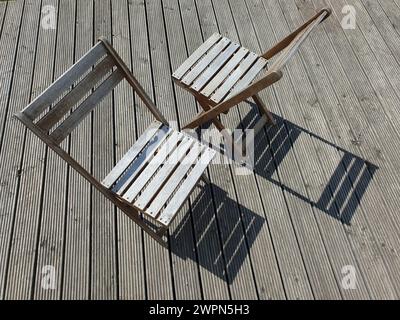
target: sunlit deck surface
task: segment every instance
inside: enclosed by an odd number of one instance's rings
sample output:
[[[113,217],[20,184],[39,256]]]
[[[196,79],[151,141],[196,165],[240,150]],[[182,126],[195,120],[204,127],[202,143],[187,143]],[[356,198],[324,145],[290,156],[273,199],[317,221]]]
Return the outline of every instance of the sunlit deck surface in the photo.
[[[292,0],[197,0],[86,0],[19,0],[0,3],[0,299],[398,299],[400,293],[400,0]],[[314,31],[284,70],[283,79],[261,94],[279,122],[276,127],[267,127],[256,138],[255,169],[248,175],[238,175],[235,164],[211,165],[207,172],[212,184],[195,190],[169,230],[170,249],[164,249],[70,168],[12,116],[26,105],[89,49],[101,34],[108,38],[167,118],[181,126],[197,114],[199,108],[190,94],[173,84],[171,73],[206,39],[216,31],[257,53],[265,51],[324,6],[332,7],[334,13]],[[128,86],[121,85],[61,145],[97,177],[103,178],[152,120]],[[228,128],[251,126],[257,116],[255,107],[245,102],[221,117]],[[345,4],[356,9],[356,29],[343,29],[341,24]],[[45,28],[51,21],[42,21],[50,10],[41,11],[45,5],[55,6],[56,28]],[[54,289],[46,289],[46,274],[55,271]],[[349,289],[349,277],[355,271],[355,289]]]

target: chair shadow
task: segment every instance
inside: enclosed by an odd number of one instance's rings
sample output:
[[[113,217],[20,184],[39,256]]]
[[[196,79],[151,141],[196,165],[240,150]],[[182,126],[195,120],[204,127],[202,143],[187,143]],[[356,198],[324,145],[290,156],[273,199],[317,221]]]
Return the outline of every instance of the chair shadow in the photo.
[[[263,217],[242,206],[228,196],[226,192],[214,184],[210,186],[205,186],[196,198],[192,203],[192,215],[188,214],[183,218],[170,236],[170,244],[171,250],[174,254],[183,259],[189,258],[198,261],[199,265],[230,284],[235,278],[248,254],[248,252],[256,239],[265,221]],[[197,258],[191,244],[195,243]],[[217,210],[217,214],[215,214],[214,206]]]
[[[350,225],[353,217],[374,175],[379,168],[375,165],[321,137],[301,127],[274,114],[274,117],[277,123],[276,126],[266,126],[266,131],[261,132],[254,138],[254,172],[258,175],[281,187],[285,190],[303,201],[308,203],[345,224]],[[295,147],[296,141],[301,134],[306,134],[315,139],[323,143],[324,147],[337,149],[343,156],[326,184],[318,200],[311,200],[308,195],[299,193],[289,186],[284,184],[272,177],[274,173],[290,150]],[[254,106],[250,112],[246,115],[242,122],[243,128],[251,128],[260,117]]]
[[[325,213],[343,223],[349,225],[378,167],[301,127],[274,114],[277,126],[267,126],[255,137],[254,172],[258,175]],[[205,186],[191,203],[191,215],[187,212],[169,236],[171,252],[183,259],[191,259],[207,270],[228,283],[232,283],[246,259],[252,246],[266,221],[263,217],[238,203],[227,195],[225,191],[213,184]],[[306,134],[322,143],[327,147],[340,151],[342,157],[317,200],[313,200],[306,194],[301,194],[289,186],[274,178],[274,174],[290,150],[296,147],[296,142],[301,134]],[[242,120],[241,124],[242,128],[251,128],[260,117],[255,107]]]

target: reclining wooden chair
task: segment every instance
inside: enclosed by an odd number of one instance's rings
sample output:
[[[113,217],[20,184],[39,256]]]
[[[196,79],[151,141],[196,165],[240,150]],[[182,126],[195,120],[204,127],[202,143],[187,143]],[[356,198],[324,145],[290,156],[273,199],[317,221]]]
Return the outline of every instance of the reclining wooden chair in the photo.
[[[145,231],[164,246],[166,242],[163,238],[170,223],[201,178],[207,181],[204,172],[216,152],[205,146],[189,135],[171,129],[166,120],[150,99],[141,86],[112,47],[103,37],[96,45],[24,109],[15,115],[24,124],[72,167],[141,227]],[[120,160],[101,183],[85,169],[65,151],[59,145],[115,86],[125,77],[156,119]]]
[[[184,127],[193,129],[211,120],[218,130],[222,131],[226,143],[241,160],[242,150],[234,142],[231,136],[226,131],[224,126],[217,117],[222,113],[227,113],[229,109],[248,98],[252,97],[262,116],[260,120],[254,126],[254,137],[265,124],[275,124],[274,118],[257,93],[282,78],[282,69],[298,49],[300,45],[317,25],[326,19],[331,13],[330,9],[323,9],[308,21],[269,50],[260,56],[252,52],[227,38],[215,33],[196,50],[189,57],[172,75],[175,82],[193,94],[204,110]],[[271,66],[267,69],[268,60],[282,51],[281,55],[273,62]],[[252,82],[262,71],[267,71],[258,81]]]

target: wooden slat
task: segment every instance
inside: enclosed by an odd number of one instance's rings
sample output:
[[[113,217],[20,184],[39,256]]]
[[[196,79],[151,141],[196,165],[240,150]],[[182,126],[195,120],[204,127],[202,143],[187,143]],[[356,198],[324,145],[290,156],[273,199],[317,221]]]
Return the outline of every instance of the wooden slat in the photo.
[[[211,149],[207,148],[204,152],[201,157],[191,171],[189,175],[172,198],[167,206],[158,219],[158,221],[167,226],[171,223],[172,220],[176,213],[185,201],[186,201],[187,197],[195,186],[206,168],[215,155],[215,151]]]
[[[211,96],[211,100],[217,103],[221,101],[229,91],[236,83],[240,78],[242,76],[245,74],[258,57],[255,53],[251,52],[250,52],[248,56],[244,59],[231,75],[226,79],[219,89],[217,89],[215,93]]]
[[[204,149],[204,146],[200,145],[196,143],[192,147],[190,151],[184,159],[182,159],[182,163],[178,166],[174,172],[169,178],[168,180],[146,210],[146,213],[153,217],[157,217],[158,214],[161,209],[174,192],[175,190],[183,179]],[[143,207],[148,204],[141,203],[137,204]],[[185,195],[186,198],[189,194],[189,193]]]
[[[37,125],[46,131],[50,129],[53,126],[81,99],[87,94],[89,90],[93,88],[97,83],[103,77],[108,73],[114,64],[114,60],[110,56],[106,56],[83,80],[79,82],[79,84],[59,101],[46,115],[37,122]]]
[[[205,55],[191,71],[186,74],[182,80],[182,81],[185,85],[189,85],[201,74],[218,55],[229,45],[231,41],[227,38],[224,37]]]
[[[237,50],[239,48],[239,44],[235,43],[231,43],[210,65],[196,80],[192,85],[191,88],[197,91],[201,90],[223,66],[231,57]]]
[[[242,47],[238,51],[230,60],[217,74],[207,85],[201,92],[203,95],[209,97],[226,78],[235,68],[241,61],[246,55],[249,51],[247,49]]]
[[[177,70],[173,73],[173,77],[174,77],[179,80],[180,80],[187,71],[206,53],[216,42],[220,40],[222,36],[218,33],[214,33],[211,37],[206,40],[202,45],[187,58]]]
[[[159,147],[165,140],[172,130],[171,128],[164,126],[159,130],[158,130],[153,139],[149,141],[143,150],[133,162],[131,168],[130,166],[125,174],[121,177],[123,181],[118,181],[112,190],[119,195],[123,194],[137,175],[153,156]]]
[[[163,184],[168,178],[173,171],[175,167],[179,164],[179,161],[183,158],[190,147],[193,143],[193,139],[188,139],[180,144],[179,148],[176,149],[171,155],[171,159],[175,159],[177,161],[168,161],[154,177],[152,181],[148,184],[139,197],[134,203],[135,207],[143,211],[147,204],[152,198],[157,191],[161,188]],[[125,198],[125,200],[130,202],[134,199]]]
[[[136,182],[128,189],[124,195],[125,199],[134,199],[142,189],[148,182],[156,171],[162,166],[166,159],[173,151],[184,136],[183,134],[176,131],[174,131],[167,139],[162,146],[157,154],[150,162],[138,177]]]
[[[68,136],[71,132],[83,119],[90,111],[94,109],[97,104],[124,78],[123,74],[118,68],[77,108],[63,123],[58,126],[50,136],[54,139],[55,143],[59,144],[63,140]]]
[[[266,66],[267,62],[264,58],[259,58],[256,62],[248,71],[237,83],[234,87],[231,92],[228,96],[228,98],[232,96],[233,94],[242,90],[248,85],[250,84],[252,80],[256,77],[259,72]]]
[[[137,140],[134,144],[127,152],[118,162],[116,165],[103,180],[102,183],[106,188],[110,188],[122,174],[133,160],[134,160],[148,142],[154,135],[162,125],[162,123],[157,121],[153,121],[147,129]]]
[[[104,47],[101,43],[98,43],[88,52],[82,57],[70,68],[62,75],[50,86],[40,95],[31,102],[23,111],[26,115],[33,120],[51,104],[62,92],[66,90],[78,79],[93,65],[103,56],[107,53]]]

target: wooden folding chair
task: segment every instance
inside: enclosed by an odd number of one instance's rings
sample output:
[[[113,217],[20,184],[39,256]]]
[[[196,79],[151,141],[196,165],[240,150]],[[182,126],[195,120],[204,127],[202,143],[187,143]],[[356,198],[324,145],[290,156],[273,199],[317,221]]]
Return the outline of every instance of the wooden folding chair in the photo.
[[[96,45],[25,108],[15,116],[81,175],[132,219],[145,231],[165,247],[166,243],[164,237],[167,229],[181,207],[201,178],[207,181],[204,172],[216,152],[205,146],[189,135],[173,130],[113,48],[103,37]],[[156,119],[139,138],[104,179],[100,182],[59,146],[60,144],[113,88],[125,78]]]
[[[193,129],[211,120],[216,128],[222,132],[226,143],[241,160],[242,150],[233,140],[217,117],[222,113],[227,113],[230,108],[251,97],[258,107],[262,117],[254,126],[255,135],[266,124],[276,124],[273,116],[259,96],[258,92],[278,81],[282,76],[282,69],[313,29],[330,15],[331,10],[325,8],[296,30],[278,43],[272,48],[260,56],[252,52],[227,38],[215,33],[209,38],[196,50],[189,57],[172,75],[175,82],[193,94],[204,110],[184,127]],[[267,68],[268,60],[282,51],[281,55]],[[267,71],[261,78],[253,82],[262,71]]]

